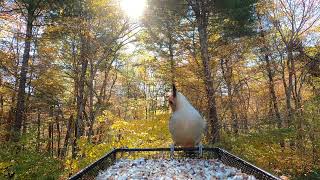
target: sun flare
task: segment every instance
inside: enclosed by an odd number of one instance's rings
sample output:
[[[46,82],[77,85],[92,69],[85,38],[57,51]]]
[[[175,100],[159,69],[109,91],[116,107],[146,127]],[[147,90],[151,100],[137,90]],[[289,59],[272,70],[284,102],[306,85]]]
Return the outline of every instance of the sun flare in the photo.
[[[131,18],[136,19],[142,16],[146,5],[146,0],[121,0],[121,7],[126,14]]]

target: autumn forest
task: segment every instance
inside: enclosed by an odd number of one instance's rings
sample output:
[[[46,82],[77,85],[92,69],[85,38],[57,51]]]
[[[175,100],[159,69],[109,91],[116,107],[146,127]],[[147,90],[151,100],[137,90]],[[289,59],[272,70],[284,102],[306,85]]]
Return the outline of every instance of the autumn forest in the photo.
[[[221,147],[250,162],[278,176],[285,176],[291,179],[316,179],[320,177],[320,0],[0,0],[0,179],[65,179],[96,160],[115,147],[168,147],[172,142],[168,128],[170,110],[167,98],[172,89],[172,84],[176,85],[178,91],[184,94],[205,119],[208,126],[202,141],[205,147]]]

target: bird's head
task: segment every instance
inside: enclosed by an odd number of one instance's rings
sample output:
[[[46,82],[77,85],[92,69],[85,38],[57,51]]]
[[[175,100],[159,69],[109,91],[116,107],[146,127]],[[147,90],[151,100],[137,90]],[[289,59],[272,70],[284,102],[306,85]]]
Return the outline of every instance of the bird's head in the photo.
[[[174,111],[176,110],[177,100],[177,91],[175,86],[173,83],[172,88],[172,92],[169,96],[168,99],[169,105],[173,112]]]
[[[188,111],[189,109],[194,107],[189,103],[189,101],[187,99],[182,93],[178,92],[174,84],[172,86],[172,92],[168,97],[168,99],[169,105],[173,113],[174,112],[183,109]]]

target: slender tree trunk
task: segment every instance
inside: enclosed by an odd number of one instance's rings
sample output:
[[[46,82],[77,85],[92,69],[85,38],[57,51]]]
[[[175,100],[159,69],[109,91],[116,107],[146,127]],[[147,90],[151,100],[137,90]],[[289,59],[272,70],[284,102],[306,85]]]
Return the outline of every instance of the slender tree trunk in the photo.
[[[210,138],[211,143],[219,142],[220,136],[219,131],[220,127],[217,114],[216,105],[214,85],[214,80],[211,71],[210,61],[208,49],[208,34],[207,29],[208,23],[209,9],[209,5],[210,7],[209,1],[194,1],[188,0],[189,4],[192,8],[195,14],[198,30],[200,42],[201,57],[203,69],[204,81],[206,89],[208,110],[209,110],[208,120],[211,127],[210,128],[211,140]]]
[[[47,152],[50,153],[51,156],[53,156],[53,146],[54,148],[53,143],[54,143],[53,141],[54,131],[53,133],[54,129],[54,125],[52,121],[50,121],[48,125],[48,137]],[[53,118],[54,112],[54,111],[53,107],[50,107],[49,112],[49,117]]]
[[[54,123],[50,123],[51,127],[51,155],[53,158],[54,152]]]
[[[97,132],[98,138],[97,143],[100,143],[102,140],[101,133],[102,135],[102,129],[101,131],[102,127],[100,125],[97,130]]]
[[[104,73],[104,77],[102,85],[100,89],[100,91],[98,101],[97,103],[100,105],[102,104],[105,105],[106,103],[107,98],[106,93],[107,82],[108,80],[110,71],[112,67],[112,62],[114,62],[114,58],[109,64],[104,67],[105,68]],[[99,112],[97,113],[100,113],[100,109]]]
[[[239,128],[239,124],[237,114],[235,111],[234,103],[233,98],[233,94],[234,89],[232,86],[233,76],[233,72],[232,65],[228,64],[230,63],[229,60],[225,60],[221,59],[221,68],[224,80],[225,80],[227,88],[228,98],[228,107],[231,114],[231,119],[233,132],[236,136],[238,134]]]
[[[2,124],[2,119],[4,119],[4,99],[2,95],[0,95],[0,121]]]
[[[85,106],[85,100],[84,96],[85,92],[85,87],[86,75],[88,63],[87,54],[87,43],[89,43],[84,40],[86,39],[84,34],[81,34],[81,54],[80,58],[81,64],[81,70],[79,80],[77,86],[78,84],[77,109],[77,113],[75,125],[75,134],[73,154],[75,158],[77,151],[77,141],[84,133],[84,129],[85,127],[83,122],[84,114],[83,114]]]
[[[26,104],[25,110],[25,114],[26,114],[22,120],[22,135],[25,135],[27,131],[27,115],[29,112],[30,108],[29,99],[30,101],[31,91],[31,85],[30,87],[31,83],[32,75],[32,71],[30,71],[30,75],[27,85],[28,83],[28,88],[26,100],[25,104]],[[31,66],[33,65],[33,61],[32,60],[32,64]]]
[[[75,105],[76,105],[77,101],[78,93],[78,88],[79,74],[79,70],[78,66],[79,64],[77,60],[77,55],[75,41],[75,36],[74,39],[73,39],[71,47],[72,47],[72,60],[73,60],[72,64],[74,71],[74,76],[73,80],[74,80],[73,99],[72,104]]]
[[[33,54],[31,60],[30,73],[27,84],[28,86],[27,95],[25,105],[26,103],[25,112],[27,115],[31,110],[30,109],[30,104],[31,90],[32,90],[31,87],[32,77],[34,72],[33,71],[34,61],[36,57],[36,50],[38,43],[36,38],[34,42],[34,47],[32,53]],[[24,116],[22,124],[22,134],[25,135],[27,131],[27,116]],[[38,31],[35,33],[38,34]]]
[[[112,81],[108,94],[109,95],[105,97],[103,101],[106,103],[108,103],[109,102],[112,95],[112,91],[116,83],[118,76],[116,72],[115,75],[115,76],[112,80]]]
[[[94,134],[93,130],[93,126],[95,121],[95,116],[94,107],[93,97],[94,99],[94,92],[93,94],[94,88],[94,68],[93,61],[94,60],[90,59],[90,69],[89,86],[89,119],[90,123],[88,136],[88,140],[91,144],[91,138],[93,135]]]
[[[272,69],[271,71],[271,66],[270,62],[269,57],[268,55],[265,55],[266,68],[268,76],[269,91],[271,96],[273,109],[277,120],[278,129],[282,127],[282,122],[278,105],[277,97],[276,96],[274,83]]]
[[[61,137],[61,133],[59,119],[57,115],[56,119],[56,123],[57,137],[57,157],[60,157],[61,151],[60,145]]]
[[[12,124],[14,120],[14,114],[12,109],[10,109],[8,113],[8,117],[6,122],[6,126],[5,126],[7,130],[6,134],[5,135],[5,141],[9,141],[11,137],[10,133],[10,129]]]
[[[298,84],[299,84],[296,72],[295,63],[294,58],[292,61],[292,71],[294,80],[293,83],[293,94],[295,106],[295,110],[294,111],[295,113],[295,117],[297,121],[297,128],[298,132],[297,137],[297,149],[301,152],[305,153],[304,140],[305,135],[304,128],[303,108],[302,105],[302,98],[300,89],[301,87],[299,89]],[[301,78],[300,81],[303,81]],[[302,86],[302,82],[300,82],[301,84]]]
[[[0,94],[0,123],[5,123],[1,121],[3,120],[1,119],[4,119],[4,99],[2,94]],[[2,87],[2,75],[0,71],[0,87]]]
[[[41,118],[40,120],[41,116],[40,110],[38,107],[37,118],[37,148],[36,148],[39,153],[41,144],[40,139],[40,134],[41,130],[40,132],[41,128],[40,130],[41,126]]]
[[[175,64],[174,59],[173,44],[173,40],[171,32],[169,30],[168,34],[169,42],[169,57],[170,63],[171,83],[174,84],[175,84]]]
[[[73,121],[73,116],[72,114],[68,120],[67,127],[66,135],[65,136],[64,143],[61,153],[61,157],[65,157],[67,154],[68,147],[69,141],[71,137],[72,129],[72,124],[74,120]]]
[[[143,82],[143,86],[144,92],[143,90],[144,97],[145,103],[146,101],[145,110],[145,119],[148,119],[148,111],[147,96],[147,88],[146,90],[147,86],[145,81]]]
[[[262,52],[264,53],[264,58],[266,65],[266,69],[268,78],[269,90],[271,98],[272,106],[274,112],[276,117],[278,128],[281,128],[282,126],[282,121],[278,105],[278,103],[275,91],[274,78],[273,80],[274,75],[272,71],[272,69],[270,59],[271,55],[270,54],[270,50],[267,44],[266,40],[265,33],[262,26],[262,22],[260,18],[260,15],[258,15],[259,24],[260,34],[261,37],[263,42],[263,48]]]
[[[33,23],[34,18],[32,14],[28,12],[27,24],[26,29],[26,33],[24,50],[20,75],[17,102],[15,120],[13,125],[12,134],[13,141],[19,141],[20,137],[22,122],[25,117],[24,113],[25,111],[25,95],[26,81],[28,69],[28,65],[30,54],[30,49],[32,37]]]
[[[77,130],[76,125],[77,127],[77,122],[76,122],[78,120],[74,120],[76,121],[73,124],[74,129],[73,127],[72,129],[73,133],[72,144],[72,158],[76,158],[77,154],[77,137],[76,139],[77,134]]]
[[[287,45],[287,59],[288,77],[288,84],[286,92],[286,100],[287,118],[287,124],[289,128],[292,124],[293,118],[294,118],[293,111],[292,107],[291,102],[292,97],[291,96],[293,89],[293,65],[294,67],[293,60],[294,62],[293,55],[293,51],[291,45],[292,44]]]
[[[48,126],[48,137],[47,152],[50,153],[52,156],[51,152],[52,154],[52,147],[53,149],[52,142],[52,136],[53,128],[52,130],[53,125],[52,127],[52,122],[50,122]]]
[[[288,88],[286,80],[285,70],[286,68],[285,69],[285,65],[286,64],[282,63],[282,69],[281,76],[282,80],[285,93],[286,99],[285,98],[286,104],[286,111],[287,115],[285,123],[286,128],[287,127],[289,126],[288,115],[288,103],[290,102],[287,97],[288,97]]]
[[[16,53],[15,51],[17,58],[14,60],[16,60],[15,64],[14,75],[15,81],[14,86],[14,90],[17,91],[17,89],[19,82],[18,77],[19,79],[18,75],[19,67],[18,69],[20,62],[20,58],[19,60],[20,54],[19,45],[20,41],[19,43],[19,38],[16,36],[18,36],[16,33],[15,37],[16,41],[15,47],[16,45]],[[13,93],[12,97],[11,98],[11,99],[12,109],[14,105],[15,107],[16,101],[16,97],[17,93]],[[20,29],[19,29],[20,31],[22,30]]]
[[[76,137],[77,139],[81,137],[82,136],[84,132],[83,115],[84,108],[85,102],[84,97],[85,79],[88,62],[87,60],[83,59],[81,65],[81,72],[78,86],[79,86],[78,90],[77,103],[77,118],[76,125],[77,123],[76,130]]]
[[[74,92],[73,103],[78,109],[78,105],[79,87],[79,66],[80,64],[77,57],[76,37],[74,35],[72,43],[72,50],[73,68],[75,69],[74,82]],[[72,158],[75,158],[76,156],[76,135],[77,127],[76,129],[77,124],[77,120],[76,118],[74,122],[73,119],[73,115],[71,115],[70,118],[72,117],[72,121],[67,123],[72,123],[69,127],[69,129],[67,126],[67,132],[65,141],[63,151],[63,156],[67,156],[66,155],[68,151],[67,147],[68,145],[68,141],[66,141],[66,140],[70,138],[71,144]]]
[[[245,115],[243,117],[244,127],[243,127],[246,133],[247,131],[248,133],[249,128],[248,123],[248,118],[245,112]]]
[[[289,43],[287,44],[286,45],[287,55],[287,59],[286,63],[283,64],[283,68],[282,77],[285,91],[286,97],[286,111],[287,115],[286,120],[286,127],[292,127],[294,118],[294,113],[292,108],[291,101],[292,97],[291,97],[293,89],[293,70],[292,70],[294,58],[293,60],[293,52],[292,45],[293,44]],[[295,147],[295,142],[294,140],[290,140],[289,144],[290,144],[291,149],[294,149]],[[288,85],[286,81],[285,71],[285,66],[287,66],[288,72]]]
[[[107,83],[109,75],[109,74],[111,67],[110,65],[109,67],[105,67],[104,76],[104,78],[102,86],[100,90],[100,98],[102,98],[101,100],[103,101],[99,103],[105,103],[106,97],[106,91]]]

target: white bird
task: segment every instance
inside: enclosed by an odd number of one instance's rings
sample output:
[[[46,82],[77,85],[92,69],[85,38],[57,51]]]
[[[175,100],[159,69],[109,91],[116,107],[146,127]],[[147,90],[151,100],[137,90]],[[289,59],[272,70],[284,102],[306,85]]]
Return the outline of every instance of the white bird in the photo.
[[[171,145],[171,156],[173,156],[174,145],[175,146],[190,147],[194,147],[199,146],[199,152],[201,156],[202,150],[201,138],[206,126],[206,122],[205,121],[200,114],[191,104],[183,94],[177,91],[175,86],[173,84],[173,90],[172,94],[168,97],[169,104],[172,110],[172,114],[170,118],[169,127],[170,133],[171,133],[174,144]]]

